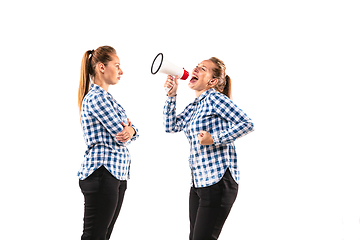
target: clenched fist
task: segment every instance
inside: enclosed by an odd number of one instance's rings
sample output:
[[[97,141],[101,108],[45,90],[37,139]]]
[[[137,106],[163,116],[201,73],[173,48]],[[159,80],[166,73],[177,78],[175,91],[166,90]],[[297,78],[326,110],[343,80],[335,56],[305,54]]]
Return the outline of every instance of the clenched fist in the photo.
[[[199,143],[202,145],[210,145],[214,144],[213,138],[212,138],[211,134],[205,131],[201,131],[199,135],[198,134]]]

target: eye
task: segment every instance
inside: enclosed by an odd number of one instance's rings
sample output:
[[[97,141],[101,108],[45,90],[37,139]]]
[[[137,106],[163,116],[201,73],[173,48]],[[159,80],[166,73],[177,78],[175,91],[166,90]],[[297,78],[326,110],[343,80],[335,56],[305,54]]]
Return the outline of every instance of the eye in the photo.
[[[206,71],[206,68],[202,67],[202,70],[205,71]]]

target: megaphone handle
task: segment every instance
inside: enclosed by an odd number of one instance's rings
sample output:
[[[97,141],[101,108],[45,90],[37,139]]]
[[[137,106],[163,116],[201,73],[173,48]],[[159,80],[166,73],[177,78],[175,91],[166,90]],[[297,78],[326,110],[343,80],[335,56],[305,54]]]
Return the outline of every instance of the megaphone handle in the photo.
[[[164,89],[167,94],[172,88],[169,88],[165,87]],[[174,80],[175,76],[173,76],[172,82],[174,85]]]

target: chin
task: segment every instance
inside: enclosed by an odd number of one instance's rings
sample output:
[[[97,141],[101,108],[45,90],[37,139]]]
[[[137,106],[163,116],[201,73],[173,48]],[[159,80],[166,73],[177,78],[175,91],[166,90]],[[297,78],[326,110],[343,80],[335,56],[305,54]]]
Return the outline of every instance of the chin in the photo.
[[[189,82],[188,86],[190,89],[195,90],[194,87],[195,89],[195,85],[190,83]]]

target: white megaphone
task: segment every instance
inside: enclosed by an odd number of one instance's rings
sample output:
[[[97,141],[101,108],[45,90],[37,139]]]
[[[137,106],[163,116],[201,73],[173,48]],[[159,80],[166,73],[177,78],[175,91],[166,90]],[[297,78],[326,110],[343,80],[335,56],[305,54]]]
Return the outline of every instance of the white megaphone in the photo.
[[[184,80],[186,80],[188,78],[189,74],[185,69],[177,66],[173,64],[165,59],[162,53],[159,53],[155,58],[152,64],[151,69],[151,73],[155,75],[156,74],[159,72],[174,76],[179,76],[179,79]],[[167,92],[172,88],[165,88],[165,91]]]

